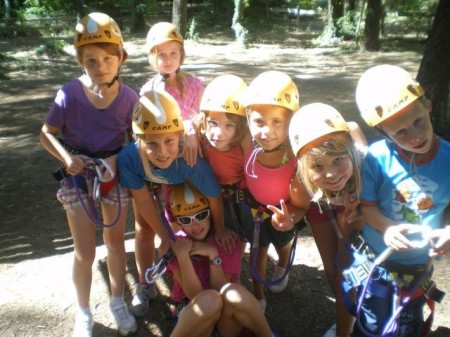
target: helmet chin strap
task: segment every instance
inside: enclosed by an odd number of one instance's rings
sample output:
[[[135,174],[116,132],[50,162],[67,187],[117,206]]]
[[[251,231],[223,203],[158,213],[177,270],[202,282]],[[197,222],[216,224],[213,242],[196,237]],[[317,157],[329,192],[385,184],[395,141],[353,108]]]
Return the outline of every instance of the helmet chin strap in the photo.
[[[103,98],[103,96],[101,92],[101,88],[105,86],[110,89],[119,78],[119,74],[118,74],[109,82],[108,82],[97,84],[93,84],[93,86],[91,86],[91,91],[95,94],[99,96],[101,98]]]

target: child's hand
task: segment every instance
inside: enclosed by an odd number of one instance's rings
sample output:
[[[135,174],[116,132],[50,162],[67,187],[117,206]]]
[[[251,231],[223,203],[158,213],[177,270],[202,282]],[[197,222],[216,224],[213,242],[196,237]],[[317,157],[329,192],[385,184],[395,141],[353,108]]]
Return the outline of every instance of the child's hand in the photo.
[[[69,174],[74,176],[78,174],[84,169],[86,165],[91,159],[88,157],[84,155],[70,155],[68,160],[66,161],[65,165],[66,169]]]
[[[273,212],[272,219],[271,218],[272,225],[276,230],[281,231],[288,231],[293,229],[295,224],[291,218],[289,211],[286,204],[284,200],[280,200],[280,203],[281,209],[271,205],[267,205],[268,209]]]
[[[173,244],[173,250],[178,259],[179,258],[183,256],[190,256],[191,254],[192,245],[192,241],[190,238],[186,237],[180,237],[176,239],[176,240]]]
[[[450,225],[449,225],[444,228],[432,230],[430,233],[429,238],[432,246],[431,253],[430,255],[433,256],[442,255],[450,253]]]
[[[208,257],[211,260],[218,256],[218,252],[216,248],[212,246],[211,246],[205,242],[197,241],[192,242],[192,247],[190,253],[191,256],[197,255],[202,256]]]
[[[345,197],[344,206],[345,206],[344,215],[345,222],[348,223],[361,222],[362,218],[359,208],[360,201],[358,198],[353,200],[352,200],[351,196],[347,194]]]
[[[413,249],[418,248],[417,242],[408,240],[407,235],[413,233],[417,233],[421,231],[420,226],[411,224],[400,224],[394,225],[389,226],[385,232],[384,237],[384,241],[386,245],[396,251],[400,251],[409,250]]]
[[[189,166],[195,166],[197,161],[197,154],[203,155],[199,151],[199,141],[196,132],[195,128],[191,121],[185,121],[185,129],[188,130],[184,138],[183,157]]]
[[[116,172],[116,166],[117,168],[116,161],[117,155],[114,155],[109,157],[104,159],[104,160],[108,166],[108,168],[107,169],[103,163],[99,165],[99,168],[102,173],[102,181],[104,182],[108,182],[112,180],[115,176]]]
[[[224,226],[223,228],[215,231],[214,236],[215,240],[220,247],[223,247],[226,253],[229,254],[232,252],[235,247],[237,236],[235,232]]]

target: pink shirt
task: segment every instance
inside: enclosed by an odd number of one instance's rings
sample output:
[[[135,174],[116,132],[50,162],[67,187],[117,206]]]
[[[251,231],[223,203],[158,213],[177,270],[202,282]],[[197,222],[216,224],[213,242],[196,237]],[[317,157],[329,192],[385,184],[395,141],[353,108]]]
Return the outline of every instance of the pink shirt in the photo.
[[[193,117],[200,111],[199,107],[202,95],[204,90],[203,83],[202,79],[197,77],[189,76],[186,78],[185,89],[185,94],[183,97],[180,93],[177,88],[173,87],[166,87],[166,91],[171,95],[172,95],[179,105],[181,110],[181,116],[183,120],[189,120]],[[153,78],[143,85],[140,91],[141,96],[154,88],[154,78]]]
[[[236,239],[234,250],[230,254],[226,254],[225,250],[217,245],[213,237],[210,237],[207,241],[208,244],[215,247],[218,251],[219,255],[222,260],[222,267],[225,275],[231,275],[230,282],[238,282],[238,279],[241,267],[240,250],[240,240]],[[194,267],[203,289],[210,289],[209,276],[210,261],[207,257],[201,256],[192,256],[192,260]],[[182,288],[174,277],[171,296],[174,302],[179,302],[186,298],[186,297]],[[167,269],[173,276],[173,270],[179,269],[179,265],[176,256],[167,264]],[[187,234],[183,231],[178,231],[175,236],[181,237]]]
[[[296,169],[297,161],[295,157],[290,158],[288,162],[279,167],[274,168],[270,168],[263,165],[253,156],[255,149],[247,153],[245,160],[245,176],[247,187],[252,196],[262,205],[279,205],[282,198],[285,202],[289,200],[289,186]]]

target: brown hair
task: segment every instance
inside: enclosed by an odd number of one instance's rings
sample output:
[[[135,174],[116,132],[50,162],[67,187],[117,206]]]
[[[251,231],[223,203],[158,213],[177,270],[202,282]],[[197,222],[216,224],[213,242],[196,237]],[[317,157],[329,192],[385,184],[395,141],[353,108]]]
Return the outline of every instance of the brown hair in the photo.
[[[121,61],[121,65],[125,62],[128,57],[128,53],[126,51],[123,47],[123,46],[111,43],[95,43],[96,46],[102,49],[107,53],[110,55],[118,56]],[[91,44],[87,44],[76,48],[76,54],[78,63],[82,65],[82,58],[85,45],[86,46]]]
[[[237,145],[241,143],[244,138],[246,134],[247,126],[247,118],[233,113],[224,113],[227,118],[236,125],[236,132],[234,138],[230,142],[230,147],[233,148]],[[194,123],[199,131],[200,134],[204,136],[206,129],[206,119],[208,116],[208,111],[204,111],[197,115],[198,117],[194,118]]]

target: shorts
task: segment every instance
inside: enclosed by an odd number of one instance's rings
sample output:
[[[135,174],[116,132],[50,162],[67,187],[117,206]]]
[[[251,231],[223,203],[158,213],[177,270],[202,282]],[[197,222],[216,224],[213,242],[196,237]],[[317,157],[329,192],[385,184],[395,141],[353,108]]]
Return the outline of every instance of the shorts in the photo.
[[[80,197],[86,206],[89,202],[89,197],[88,193],[81,188],[77,188],[73,185],[71,177],[66,177],[62,182],[60,189],[57,192],[56,196],[58,200],[62,205],[65,210],[72,209],[83,206],[82,205],[79,198]],[[124,188],[118,181],[116,185],[104,195],[100,196],[100,202],[105,204],[112,205],[119,205],[119,197],[120,199],[120,204],[123,206],[127,205],[130,200],[130,194],[129,189]],[[119,189],[119,195],[118,197],[117,185]]]
[[[313,224],[315,224],[327,222],[331,221],[326,211],[322,210],[316,202],[311,202],[310,206],[308,210],[305,215],[307,222]],[[333,211],[341,210],[345,207],[342,206],[333,206]]]
[[[415,291],[414,295],[408,294],[412,297],[404,306],[396,320],[398,325],[398,330],[393,334],[389,334],[390,337],[421,337],[424,324],[424,315],[423,308],[426,303],[426,299],[421,287],[417,285],[418,281],[422,284],[425,272],[427,279],[431,278],[433,271],[432,263],[424,265],[400,265],[390,262],[388,267],[382,264],[375,269],[370,283],[365,294],[361,294],[362,286],[359,288],[358,297],[362,302],[360,316],[360,320],[355,322],[353,330],[352,337],[365,337],[364,329],[370,334],[379,335],[385,329],[387,322],[391,319],[393,303],[393,287],[392,283],[394,275],[400,279],[406,279],[410,280],[410,284],[406,289],[402,288],[403,291]]]
[[[260,248],[267,248],[271,244],[277,247],[281,247],[285,246],[291,242],[295,235],[295,227],[289,231],[279,231],[275,229],[272,225],[271,220],[271,216],[264,219],[260,226],[259,245]],[[250,206],[245,203],[241,203],[240,208],[242,231],[246,240],[251,243],[253,243],[254,225],[253,217]],[[270,212],[267,209],[266,212]]]

